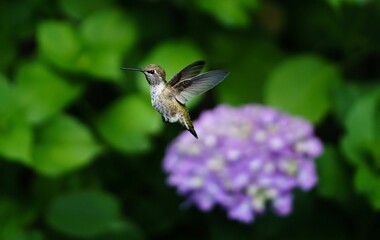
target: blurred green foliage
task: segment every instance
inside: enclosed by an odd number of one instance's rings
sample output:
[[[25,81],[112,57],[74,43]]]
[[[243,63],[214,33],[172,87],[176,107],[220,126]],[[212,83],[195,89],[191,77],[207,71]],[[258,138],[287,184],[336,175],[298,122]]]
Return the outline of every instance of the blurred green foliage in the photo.
[[[320,122],[325,116],[329,109],[330,103],[329,103],[333,90],[340,86],[341,81],[339,73],[331,63],[327,63],[320,59],[314,56],[299,56],[296,58],[292,58],[285,61],[273,71],[269,77],[266,92],[265,102],[270,105],[293,114],[302,116],[316,123]],[[287,97],[291,94],[291,98]]]
[[[47,219],[48,223],[54,228],[74,236],[84,237],[89,236],[95,236],[107,232],[118,219],[120,211],[120,204],[112,197],[105,194],[94,192],[83,192],[71,193],[58,197],[52,204],[48,212]]]
[[[134,1],[16,0],[0,2],[0,240],[89,239],[366,239],[380,238],[380,179],[380,3],[375,0],[313,0],[309,1],[251,0],[176,0],[166,1],[150,0]],[[293,214],[285,219],[269,215],[258,218],[253,225],[242,225],[228,220],[218,209],[208,213],[201,213],[194,208],[179,208],[182,198],[166,185],[161,163],[167,145],[182,129],[177,125],[165,125],[150,104],[147,84],[141,73],[120,71],[120,67],[142,67],[150,63],[160,64],[166,69],[168,78],[188,64],[201,58],[208,62],[207,69],[227,68],[232,74],[215,89],[189,103],[194,120],[202,110],[221,104],[237,105],[255,103],[270,105],[288,113],[304,117],[315,124],[317,135],[325,142],[325,152],[317,162],[320,180],[317,189],[307,194],[296,193]]]

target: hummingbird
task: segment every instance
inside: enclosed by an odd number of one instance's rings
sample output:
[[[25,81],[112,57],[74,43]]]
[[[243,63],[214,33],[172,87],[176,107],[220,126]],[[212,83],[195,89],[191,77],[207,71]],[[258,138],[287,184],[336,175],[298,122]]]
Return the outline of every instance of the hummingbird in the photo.
[[[123,67],[122,70],[129,70],[138,71],[143,73],[150,87],[150,92],[152,107],[161,114],[162,120],[166,123],[172,123],[179,122],[184,127],[196,138],[198,137],[191,120],[186,104],[193,96],[199,95],[211,89],[225,79],[230,72],[223,70],[214,70],[200,74],[205,65],[205,61],[197,61],[190,64],[177,73],[168,81],[166,81],[166,74],[164,69],[158,64],[150,64],[143,68],[135,68]]]

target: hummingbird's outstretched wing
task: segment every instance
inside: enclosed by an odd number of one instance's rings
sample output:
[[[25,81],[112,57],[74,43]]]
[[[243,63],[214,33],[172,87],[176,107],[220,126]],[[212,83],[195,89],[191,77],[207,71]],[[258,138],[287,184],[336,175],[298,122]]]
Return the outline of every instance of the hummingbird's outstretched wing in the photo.
[[[189,79],[197,75],[199,75],[205,64],[205,61],[197,61],[187,66],[175,75],[170,79],[167,84],[170,86],[173,86],[181,82],[181,81]]]
[[[209,90],[214,87],[226,78],[229,72],[224,70],[214,70],[194,77],[183,81],[179,82],[173,86],[177,93],[175,97],[180,103],[184,104],[194,96],[199,95]]]

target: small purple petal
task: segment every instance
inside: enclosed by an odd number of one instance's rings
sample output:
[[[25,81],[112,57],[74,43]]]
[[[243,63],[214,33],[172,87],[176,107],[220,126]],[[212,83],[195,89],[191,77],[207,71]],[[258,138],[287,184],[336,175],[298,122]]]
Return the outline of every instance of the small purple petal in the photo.
[[[284,191],[289,191],[296,187],[297,185],[297,179],[293,177],[283,176],[284,175],[279,175],[275,177],[275,187],[279,190],[283,192]]]
[[[278,215],[284,216],[289,215],[292,209],[292,195],[290,194],[286,194],[281,196],[280,196],[276,199],[275,199],[273,203],[273,207],[275,211]]]
[[[212,195],[208,193],[202,192],[197,192],[193,194],[192,198],[195,204],[203,211],[208,211],[212,209],[215,203],[215,201]]]
[[[269,148],[271,150],[275,152],[277,152],[281,150],[285,147],[285,143],[284,138],[283,140],[280,136],[276,136],[271,138],[270,138],[268,142]]]
[[[299,187],[304,190],[307,191],[309,190],[317,184],[318,179],[316,175],[315,165],[314,162],[313,162],[309,160],[305,160],[301,166],[301,168],[300,172],[298,176]]]
[[[319,139],[313,138],[312,138],[307,141],[307,151],[310,156],[315,157],[316,157],[322,154],[323,150],[323,146]]]
[[[245,199],[243,200],[229,208],[228,212],[228,216],[232,219],[238,220],[245,223],[249,223],[254,220],[252,219],[254,218],[252,208],[249,199]]]

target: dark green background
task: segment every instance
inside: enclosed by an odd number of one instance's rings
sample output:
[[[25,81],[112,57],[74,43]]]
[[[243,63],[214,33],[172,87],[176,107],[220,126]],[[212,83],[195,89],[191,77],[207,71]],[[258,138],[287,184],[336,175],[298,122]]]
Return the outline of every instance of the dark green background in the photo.
[[[376,0],[265,0],[166,0],[138,0],[132,1],[80,0],[16,0],[0,2],[0,240],[78,239],[326,239],[380,239],[380,233],[380,69],[380,3]],[[228,78],[213,90],[189,103],[193,120],[204,110],[220,104],[240,105],[257,103],[275,107],[287,113],[305,118],[315,124],[316,133],[325,144],[325,152],[316,162],[319,178],[318,187],[307,193],[299,191],[294,192],[294,209],[289,217],[276,217],[270,210],[251,224],[244,224],[228,220],[224,211],[219,207],[208,213],[182,205],[186,198],[177,195],[175,189],[166,185],[166,176],[161,167],[166,147],[183,129],[177,124],[165,125],[150,105],[148,86],[142,74],[121,71],[119,67],[142,67],[150,63],[161,64],[169,77],[188,64],[201,59],[208,61],[207,69],[227,68],[231,73]]]

